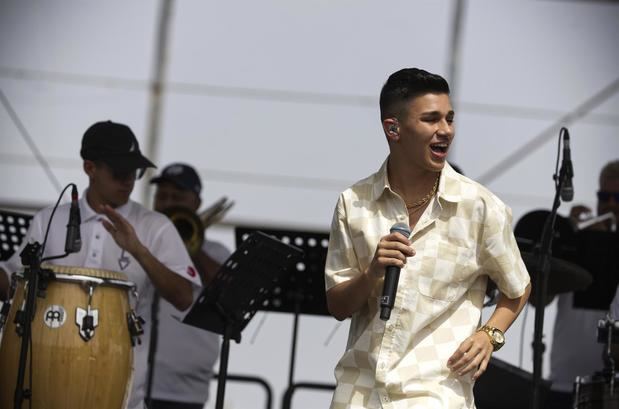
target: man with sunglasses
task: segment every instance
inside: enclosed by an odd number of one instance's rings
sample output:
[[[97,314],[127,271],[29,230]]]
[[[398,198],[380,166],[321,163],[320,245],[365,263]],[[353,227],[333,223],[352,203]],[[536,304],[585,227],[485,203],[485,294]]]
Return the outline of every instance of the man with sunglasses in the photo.
[[[574,305],[574,293],[564,293],[557,296],[557,313],[553,333],[553,341],[550,356],[550,378],[552,382],[551,393],[548,398],[546,408],[551,409],[571,408],[573,404],[573,387],[576,376],[588,376],[603,368],[602,358],[604,345],[597,342],[596,335],[598,321],[604,319],[607,311],[579,308]],[[613,213],[616,221],[619,216],[619,159],[605,165],[600,172],[597,208],[597,216]],[[573,206],[570,212],[570,219],[573,225],[577,224],[588,218],[594,217],[591,209],[583,205]],[[588,229],[600,231],[610,231],[613,221],[608,219],[602,222],[592,225]]]
[[[84,134],[80,153],[83,160],[83,168],[89,179],[89,185],[79,202],[81,217],[80,227],[82,242],[81,251],[53,261],[58,264],[116,271],[126,274],[128,280],[136,284],[139,292],[136,309],[137,314],[145,320],[145,330],[140,343],[135,346],[133,383],[128,405],[129,409],[143,409],[149,338],[150,309],[155,290],[179,311],[185,310],[191,306],[193,285],[200,286],[200,280],[175,226],[164,215],[147,209],[129,199],[137,178],[143,174],[144,169],[156,166],[140,152],[138,141],[129,126],[107,121],[95,123]],[[70,204],[65,204],[58,207],[52,220],[44,257],[63,254]],[[22,246],[31,241],[43,242],[45,231],[51,216],[52,208],[46,208],[35,215]],[[8,289],[8,273],[21,269],[20,249],[6,262],[0,265],[0,299],[6,298]]]

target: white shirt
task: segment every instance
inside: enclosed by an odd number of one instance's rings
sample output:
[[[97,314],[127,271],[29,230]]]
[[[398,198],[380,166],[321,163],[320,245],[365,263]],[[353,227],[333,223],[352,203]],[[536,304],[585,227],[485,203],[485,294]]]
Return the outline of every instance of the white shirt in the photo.
[[[205,403],[208,398],[209,386],[213,373],[213,367],[218,357],[220,335],[185,324],[171,317],[170,313],[174,311],[174,307],[165,300],[161,300],[159,306],[159,327],[152,390],[152,399],[189,403]],[[206,240],[203,245],[203,251],[218,263],[223,264],[230,254],[229,250],[220,243]],[[199,294],[199,288],[198,293],[194,293],[194,300]]]
[[[134,350],[134,363],[133,384],[128,406],[131,409],[143,408],[150,328],[148,324],[151,320],[151,306],[154,293],[154,287],[147,274],[133,257],[118,246],[100,221],[107,218],[95,212],[86,201],[85,194],[79,201],[82,222],[80,227],[82,242],[81,250],[64,258],[50,261],[54,264],[85,267],[118,271],[127,275],[128,280],[136,284],[139,292],[139,299],[135,308],[137,314],[145,320],[144,334],[141,338],[141,345],[137,345]],[[175,273],[190,281],[195,285],[200,286],[200,280],[175,227],[164,215],[151,211],[132,201],[116,209],[133,227],[140,241],[158,260]],[[9,260],[0,265],[8,274],[19,271],[22,267],[19,255],[23,247],[29,242],[37,241],[42,244],[53,207],[49,207],[38,212],[32,220],[28,232],[22,245]],[[63,204],[57,208],[49,231],[49,235],[43,257],[63,254],[70,204]]]

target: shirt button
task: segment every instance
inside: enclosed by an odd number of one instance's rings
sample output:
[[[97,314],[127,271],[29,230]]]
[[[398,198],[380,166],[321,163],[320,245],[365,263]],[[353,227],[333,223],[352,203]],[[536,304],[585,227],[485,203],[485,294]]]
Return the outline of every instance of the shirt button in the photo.
[[[383,396],[383,402],[389,402],[390,400],[388,396]]]
[[[93,258],[97,256],[97,253],[95,252],[93,252],[92,255]]]
[[[95,236],[96,239],[99,239],[100,237],[99,233],[98,235],[97,233]]]

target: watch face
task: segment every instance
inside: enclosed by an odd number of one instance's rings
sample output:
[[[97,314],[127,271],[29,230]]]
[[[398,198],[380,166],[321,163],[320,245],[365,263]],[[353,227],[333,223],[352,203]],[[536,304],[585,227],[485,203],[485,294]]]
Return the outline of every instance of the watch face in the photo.
[[[492,333],[492,337],[495,342],[499,344],[503,344],[505,341],[504,335],[501,332],[497,331],[493,331]]]

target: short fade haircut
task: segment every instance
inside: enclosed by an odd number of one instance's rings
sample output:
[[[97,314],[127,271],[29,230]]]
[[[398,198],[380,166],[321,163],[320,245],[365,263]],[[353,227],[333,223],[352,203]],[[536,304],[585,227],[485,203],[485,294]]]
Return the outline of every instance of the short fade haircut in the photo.
[[[439,75],[430,73],[424,70],[416,68],[404,68],[390,75],[388,79],[381,90],[379,103],[380,107],[381,120],[392,117],[399,118],[403,113],[404,105],[413,98],[423,94],[431,93],[444,94],[449,95],[450,91],[447,81]]]
[[[606,164],[602,169],[600,173],[599,180],[599,184],[601,185],[603,181],[614,180],[619,179],[619,160],[615,160]]]

